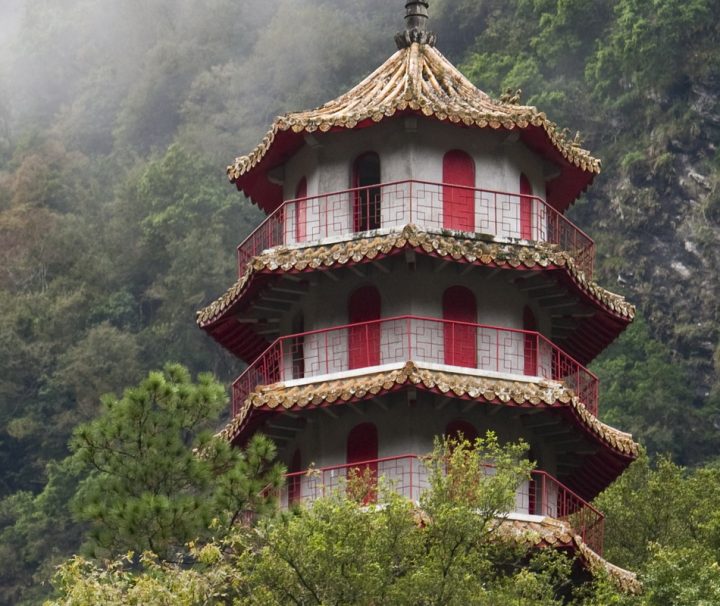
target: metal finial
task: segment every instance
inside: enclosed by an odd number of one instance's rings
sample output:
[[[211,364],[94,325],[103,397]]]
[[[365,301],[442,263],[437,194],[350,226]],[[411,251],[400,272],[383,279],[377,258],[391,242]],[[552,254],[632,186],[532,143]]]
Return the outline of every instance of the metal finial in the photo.
[[[405,18],[406,24],[406,28],[404,32],[396,33],[395,40],[399,49],[408,48],[412,43],[427,44],[434,47],[436,40],[436,35],[432,32],[426,31],[426,25],[429,17],[428,12],[429,0],[407,0],[405,4],[406,12]]]

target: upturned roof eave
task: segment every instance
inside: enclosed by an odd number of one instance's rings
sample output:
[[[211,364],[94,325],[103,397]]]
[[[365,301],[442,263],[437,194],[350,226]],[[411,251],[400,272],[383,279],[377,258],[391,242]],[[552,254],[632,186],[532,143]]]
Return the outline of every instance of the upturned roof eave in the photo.
[[[631,321],[635,314],[635,307],[625,301],[624,297],[605,290],[578,270],[571,256],[562,251],[556,251],[549,247],[491,243],[457,238],[452,236],[430,234],[414,225],[408,225],[398,232],[382,236],[359,238],[331,245],[310,246],[296,249],[279,247],[269,250],[254,258],[248,265],[243,275],[220,298],[197,312],[197,325],[206,330],[225,316],[244,293],[253,276],[258,274],[291,273],[329,269],[338,266],[343,266],[354,260],[361,262],[410,247],[429,255],[458,260],[484,265],[526,269],[556,267],[567,272],[570,281],[578,290],[614,316]]]
[[[412,387],[460,398],[493,404],[567,411],[569,419],[583,429],[589,438],[626,467],[639,456],[639,447],[630,434],[603,423],[591,413],[574,393],[562,385],[545,382],[538,384],[472,376],[421,368],[409,360],[402,369],[383,372],[373,372],[348,379],[342,378],[288,388],[282,383],[260,387],[250,394],[242,404],[237,414],[226,426],[220,434],[233,443],[253,431],[249,423],[256,413],[269,412],[287,412],[347,404],[405,388]]]
[[[577,140],[569,140],[547,116],[532,106],[523,106],[510,101],[497,101],[478,89],[432,46],[416,44],[398,52],[356,86],[339,97],[313,110],[289,113],[278,117],[261,142],[248,154],[237,158],[227,169],[229,180],[265,210],[272,210],[281,199],[281,191],[263,186],[262,181],[267,181],[267,171],[281,163],[302,145],[304,135],[335,130],[350,130],[389,119],[408,112],[469,127],[513,130],[518,128],[524,143],[562,166],[564,174],[557,182],[565,185],[567,192],[551,181],[548,188],[555,191],[555,206],[565,209],[580,195],[600,170],[600,161],[592,157],[589,151],[582,149]]]

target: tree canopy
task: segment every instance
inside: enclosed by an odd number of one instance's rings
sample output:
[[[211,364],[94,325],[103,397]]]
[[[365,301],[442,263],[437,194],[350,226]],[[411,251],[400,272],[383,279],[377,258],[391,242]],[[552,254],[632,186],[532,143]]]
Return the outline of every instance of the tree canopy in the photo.
[[[649,606],[673,605],[686,606],[696,605],[709,606],[720,601],[720,470],[716,464],[690,471],[662,458],[653,466],[645,455],[632,465],[626,473],[598,498],[595,504],[606,513],[609,523],[606,532],[606,555],[611,561],[638,571],[645,587],[642,604]]]
[[[78,471],[63,464],[74,429],[100,414],[100,395],[134,384],[170,360],[179,360],[193,373],[210,370],[225,384],[237,376],[241,366],[196,330],[193,313],[236,279],[233,249],[260,220],[260,213],[225,182],[223,166],[255,145],[277,113],[316,105],[346,90],[393,52],[392,34],[401,26],[402,2],[332,0],[243,0],[105,2],[98,0],[6,0],[0,8],[0,465],[0,567],[3,571],[0,604],[37,604],[53,564],[76,551],[81,531],[67,504],[79,480]],[[718,318],[720,219],[720,109],[718,0],[611,0],[485,0],[437,0],[431,3],[431,28],[440,34],[438,46],[482,89],[495,96],[521,87],[523,102],[535,103],[562,127],[584,134],[584,144],[603,160],[603,172],[570,212],[573,220],[596,240],[598,283],[627,296],[643,319],[598,360],[601,416],[647,444],[651,456],[667,452],[692,470],[717,458],[720,421]]]
[[[138,552],[148,550],[164,558],[172,558],[189,540],[207,535],[213,522],[226,528],[232,525],[242,512],[266,510],[272,504],[262,497],[263,491],[280,485],[283,469],[275,460],[275,446],[265,438],[257,435],[244,452],[234,448],[225,440],[212,434],[212,424],[228,404],[224,388],[209,375],[202,373],[194,384],[187,369],[178,365],[167,365],[163,372],[153,372],[135,388],[126,390],[122,398],[105,397],[100,417],[76,429],[71,445],[75,458],[90,471],[80,482],[74,503],[79,519],[91,523],[90,546],[101,554],[115,555],[130,550]]]
[[[572,559],[555,551],[537,552],[506,538],[501,531],[503,515],[513,507],[517,485],[528,477],[532,465],[522,458],[528,447],[522,443],[500,446],[492,433],[471,443],[464,440],[440,442],[425,461],[430,473],[429,487],[416,505],[394,493],[392,485],[376,485],[375,479],[358,468],[334,494],[292,512],[261,518],[255,526],[238,527],[223,540],[191,545],[192,566],[165,564],[148,552],[141,559],[141,572],[131,570],[134,562],[122,557],[103,567],[77,557],[64,565],[56,578],[62,596],[53,604],[82,604],[90,601],[114,604],[166,603],[171,596],[175,604],[224,603],[255,605],[313,604],[474,605],[509,604],[523,605],[598,604],[612,596],[621,598],[605,577],[583,585],[573,582]],[[490,457],[495,463],[495,474],[485,474],[485,466]],[[369,492],[376,497],[368,502]]]

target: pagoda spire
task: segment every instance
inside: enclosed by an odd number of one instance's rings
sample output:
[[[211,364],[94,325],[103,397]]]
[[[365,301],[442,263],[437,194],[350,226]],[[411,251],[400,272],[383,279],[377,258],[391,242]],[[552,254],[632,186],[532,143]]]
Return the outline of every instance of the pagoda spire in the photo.
[[[429,16],[428,12],[429,0],[407,0],[405,4],[406,12],[405,18],[406,24],[406,28],[404,32],[398,32],[395,37],[395,41],[399,49],[408,48],[412,43],[426,44],[430,46],[434,46],[436,42],[436,34],[426,30],[426,26]]]

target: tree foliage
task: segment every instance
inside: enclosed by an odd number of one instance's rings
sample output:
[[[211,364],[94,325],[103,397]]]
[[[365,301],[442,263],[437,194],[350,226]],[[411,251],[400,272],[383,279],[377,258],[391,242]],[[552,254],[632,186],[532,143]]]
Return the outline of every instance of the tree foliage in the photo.
[[[631,432],[647,449],[649,453],[671,455],[678,463],[706,458],[715,449],[718,442],[717,432],[708,419],[712,409],[703,411],[688,403],[687,386],[690,382],[689,374],[682,364],[677,362],[669,348],[651,337],[644,319],[639,317],[622,336],[618,342],[610,347],[594,362],[592,367],[599,377],[602,391],[602,419],[611,425]]]
[[[1,533],[41,539],[43,524],[26,523],[34,515],[59,516],[52,549],[28,548],[20,560],[8,549],[0,557],[6,586],[30,587],[37,569],[47,569],[57,552],[74,552],[78,530],[65,525],[67,507],[44,509],[42,494],[57,482],[54,462],[64,460],[73,428],[97,416],[101,393],[120,391],[169,359],[180,360],[194,373],[209,369],[226,383],[238,374],[238,364],[195,329],[193,314],[236,278],[232,250],[261,218],[225,181],[222,166],[257,142],[275,114],[318,104],[344,90],[393,52],[392,35],[401,25],[402,2],[331,0],[308,1],[158,0],[113,3],[96,0],[5,0],[0,11],[0,465]],[[599,361],[605,418],[645,440],[651,452],[669,452],[684,464],[699,465],[716,455],[720,414],[717,305],[720,269],[715,252],[720,241],[720,157],[716,150],[720,121],[718,0],[611,0],[437,0],[431,3],[431,27],[439,33],[439,46],[478,86],[497,97],[508,87],[523,89],[522,101],[537,104],[562,126],[583,132],[587,147],[603,160],[603,173],[572,212],[577,223],[597,240],[597,281],[628,296],[646,320]]]
[[[644,584],[643,606],[714,604],[720,599],[720,469],[717,464],[694,470],[685,469],[664,458],[653,465],[646,455],[632,465],[628,471],[596,500],[596,505],[606,513],[608,521],[606,532],[606,556],[618,564],[638,571]]]
[[[525,605],[596,604],[595,599],[613,599],[619,596],[605,580],[571,589],[572,560],[554,552],[534,554],[502,538],[498,531],[501,516],[512,507],[517,484],[528,477],[531,465],[521,458],[527,447],[521,443],[501,447],[491,434],[471,444],[466,441],[440,443],[426,461],[430,472],[430,487],[417,505],[397,495],[390,485],[378,487],[368,475],[357,472],[334,494],[298,511],[260,519],[256,527],[241,527],[221,541],[191,545],[192,567],[164,563],[147,553],[141,558],[142,570],[138,574],[133,562],[123,557],[101,567],[79,557],[66,562],[56,579],[61,595],[57,604],[80,604],[92,601],[113,604],[165,603],[172,597],[175,604],[229,603],[253,605],[310,604],[475,605],[506,604]],[[494,475],[485,473],[484,466],[490,455],[497,465]],[[368,492],[377,494],[377,503],[367,503]]]
[[[57,568],[67,557],[69,553],[78,552],[81,542],[81,528],[75,520],[70,507],[70,502],[77,489],[81,474],[76,461],[68,458],[62,462],[48,464],[48,481],[39,495],[28,491],[20,491],[0,500],[0,560],[3,564],[0,574],[1,600],[5,603],[21,606],[41,603],[49,590],[49,581],[55,573]]]
[[[77,428],[71,446],[77,459],[91,471],[80,483],[74,502],[79,518],[91,523],[90,546],[96,553],[114,555],[127,551],[149,551],[163,558],[173,557],[187,541],[207,534],[213,520],[227,527],[244,511],[263,511],[269,504],[262,495],[264,490],[279,484],[283,468],[274,462],[275,448],[265,437],[257,436],[244,453],[231,447],[225,439],[211,435],[212,424],[227,404],[225,389],[209,375],[202,373],[194,384],[187,369],[178,365],[167,365],[163,372],[153,372],[135,388],[126,390],[122,398],[106,397],[103,402],[103,411],[97,419]]]

